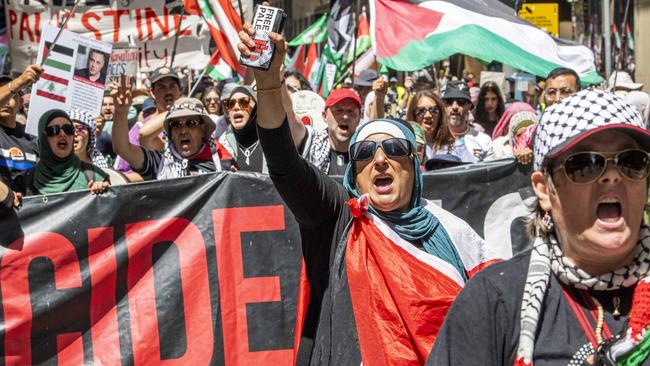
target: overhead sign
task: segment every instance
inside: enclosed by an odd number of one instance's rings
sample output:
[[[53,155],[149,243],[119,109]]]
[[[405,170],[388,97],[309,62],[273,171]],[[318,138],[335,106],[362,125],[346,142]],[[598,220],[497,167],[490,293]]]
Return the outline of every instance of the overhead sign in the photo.
[[[534,4],[525,3],[519,12],[519,16],[555,37],[559,37],[559,5],[556,3],[532,3]]]

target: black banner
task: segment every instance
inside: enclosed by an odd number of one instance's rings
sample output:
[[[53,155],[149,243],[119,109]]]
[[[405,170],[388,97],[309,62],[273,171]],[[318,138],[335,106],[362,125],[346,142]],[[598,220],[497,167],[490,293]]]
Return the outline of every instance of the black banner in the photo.
[[[106,194],[94,196],[85,191],[26,199],[22,208],[16,212],[5,210],[0,215],[0,364],[100,364],[105,365],[158,364],[162,363],[228,365],[291,365],[293,333],[301,258],[298,226],[267,177],[248,173],[221,173],[195,177],[114,187]],[[439,201],[443,207],[468,221],[500,253],[507,256],[528,244],[520,224],[527,211],[523,202],[531,195],[528,174],[509,160],[488,164],[479,164],[425,175],[425,197]]]

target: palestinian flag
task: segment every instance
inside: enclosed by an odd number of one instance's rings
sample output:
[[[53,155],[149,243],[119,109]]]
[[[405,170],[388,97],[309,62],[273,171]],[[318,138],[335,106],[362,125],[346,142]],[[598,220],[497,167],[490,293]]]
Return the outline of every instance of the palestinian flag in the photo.
[[[186,11],[190,14],[200,15],[208,25],[213,39],[217,47],[219,56],[228,66],[242,74],[244,69],[239,66],[238,61],[240,54],[237,48],[239,41],[238,32],[242,30],[242,24],[241,19],[235,10],[230,0],[184,0],[184,4]]]
[[[579,73],[583,82],[590,84],[599,83],[604,79],[596,73],[593,53],[586,47],[553,38],[530,23],[517,17],[512,9],[497,0],[474,1],[470,0],[370,0],[371,35],[379,62],[395,70],[410,71],[423,68],[435,62],[455,54],[462,54],[473,57],[487,63],[494,61],[500,62],[535,75],[545,77],[553,69],[560,66],[571,68]]]
[[[233,72],[229,65],[226,64],[220,56],[219,50],[217,50],[212,56],[208,64],[206,71],[206,75],[211,78],[218,81],[223,80],[229,79],[233,77]]]
[[[305,51],[307,47],[306,45],[300,45],[294,50],[293,54],[289,60],[285,62],[286,69],[290,71],[294,70],[303,73],[304,65]]]
[[[68,79],[61,78],[48,73],[44,72],[40,77],[36,85],[36,94],[42,97],[46,98],[62,103],[66,102],[66,97],[68,83]]]
[[[44,63],[45,68],[47,73],[49,68],[55,69],[61,72],[69,73],[72,69],[72,65],[74,64],[74,49],[57,44],[52,47],[51,42],[45,42],[45,48],[43,52],[43,57],[48,55]],[[49,56],[48,54],[48,50],[50,51]]]
[[[308,45],[312,43],[322,43],[327,41],[327,24],[328,14],[326,13],[314,23],[293,39],[287,45],[291,47],[303,45]]]
[[[352,19],[352,6],[354,2],[351,0],[332,0],[330,3],[330,13],[327,24],[328,47],[326,47],[324,51],[331,63],[341,66],[341,61],[344,60],[344,55],[348,50],[353,38],[353,31],[354,31]]]
[[[349,64],[353,62],[355,58],[356,58],[362,54],[371,47],[370,28],[368,20],[366,13],[366,9],[363,5],[361,14],[359,16],[357,33],[356,46],[356,52],[351,48],[347,58],[347,63]]]
[[[315,75],[319,67],[319,62],[318,58],[319,58],[316,46],[316,44],[312,42],[310,46],[307,54],[307,58],[305,62],[304,72],[304,76],[311,82],[315,79]]]

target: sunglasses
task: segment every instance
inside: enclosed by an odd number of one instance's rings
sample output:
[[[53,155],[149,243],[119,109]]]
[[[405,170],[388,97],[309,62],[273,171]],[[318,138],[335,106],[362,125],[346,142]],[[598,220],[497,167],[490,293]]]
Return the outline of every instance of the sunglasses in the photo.
[[[205,100],[206,103],[213,102],[217,103],[219,102],[219,98],[217,97],[206,97]]]
[[[382,149],[387,156],[393,158],[399,158],[408,156],[411,152],[410,144],[407,139],[397,138],[390,138],[379,142],[367,140],[357,142],[350,147],[350,158],[355,161],[362,161],[372,159],[377,148],[381,146]]]
[[[250,97],[243,97],[236,99],[234,98],[228,99],[224,101],[224,105],[227,109],[231,109],[235,107],[238,103],[241,108],[246,108],[250,105],[251,99]]]
[[[432,116],[436,116],[440,113],[438,108],[434,107],[427,107],[429,108],[423,107],[419,107],[415,109],[415,114],[419,117],[423,117],[428,111]]]
[[[70,124],[65,124],[63,125],[54,125],[48,126],[45,128],[45,132],[48,137],[51,137],[58,136],[62,130],[66,135],[70,136],[74,136],[75,128]]]
[[[613,157],[609,157],[604,154],[597,152],[582,152],[571,155],[565,159],[562,164],[552,169],[553,172],[562,169],[569,180],[574,183],[581,184],[591,183],[595,181],[603,175],[608,161],[613,161],[615,166],[622,175],[630,180],[642,180],[648,177],[650,173],[650,157],[648,153],[641,150],[632,149],[615,153]]]
[[[78,134],[82,134],[87,133],[89,132],[89,128],[85,127],[86,126],[78,125],[80,126],[75,126],[75,133]]]
[[[451,106],[455,101],[460,107],[464,107],[468,102],[467,100],[463,99],[445,99],[444,102],[447,106]]]
[[[198,121],[193,119],[189,119],[187,120],[173,120],[169,122],[170,129],[171,128],[180,128],[184,126],[188,127],[189,129],[193,129],[198,127],[203,124],[203,121]]]

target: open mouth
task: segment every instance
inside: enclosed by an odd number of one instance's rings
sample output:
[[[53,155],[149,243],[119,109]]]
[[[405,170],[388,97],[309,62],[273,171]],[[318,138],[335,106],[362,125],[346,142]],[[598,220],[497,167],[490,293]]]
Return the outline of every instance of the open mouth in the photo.
[[[189,145],[191,143],[191,139],[189,138],[181,138],[180,140],[180,144],[183,145]]]
[[[393,190],[392,189],[393,178],[389,176],[379,176],[374,179],[373,183],[375,190],[379,193],[388,193]]]
[[[63,140],[57,142],[57,147],[62,150],[64,150],[66,149],[68,145],[67,141]]]
[[[604,222],[611,223],[618,222],[622,217],[622,207],[620,202],[602,202],[598,204],[596,214],[599,220]]]

